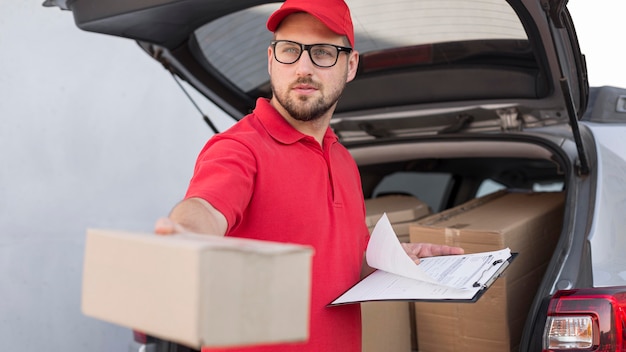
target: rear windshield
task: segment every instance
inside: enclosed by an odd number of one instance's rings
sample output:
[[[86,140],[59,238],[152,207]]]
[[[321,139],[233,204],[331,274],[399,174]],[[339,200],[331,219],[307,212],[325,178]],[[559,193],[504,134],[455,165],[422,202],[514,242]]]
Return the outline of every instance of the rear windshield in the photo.
[[[470,62],[474,60],[506,60],[515,57],[515,61],[524,60],[524,53],[529,53],[530,64],[515,63],[519,65],[535,65],[526,33],[516,13],[505,0],[348,0],[355,28],[355,46],[361,55],[361,72],[393,69],[409,66],[437,65]],[[229,84],[248,94],[261,90],[268,82],[266,52],[273,35],[265,28],[265,23],[270,14],[279,7],[280,2],[250,8],[208,23],[195,31],[197,54],[208,70],[216,72]]]

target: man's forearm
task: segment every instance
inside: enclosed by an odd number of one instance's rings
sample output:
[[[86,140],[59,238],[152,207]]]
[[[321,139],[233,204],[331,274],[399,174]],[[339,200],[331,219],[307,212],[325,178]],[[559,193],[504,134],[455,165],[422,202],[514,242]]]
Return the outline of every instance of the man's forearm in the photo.
[[[227,228],[227,223],[226,219],[221,213],[205,200],[198,198],[189,198],[178,203],[171,211],[169,218],[183,227],[185,231],[197,233],[217,235],[223,236],[226,232]]]

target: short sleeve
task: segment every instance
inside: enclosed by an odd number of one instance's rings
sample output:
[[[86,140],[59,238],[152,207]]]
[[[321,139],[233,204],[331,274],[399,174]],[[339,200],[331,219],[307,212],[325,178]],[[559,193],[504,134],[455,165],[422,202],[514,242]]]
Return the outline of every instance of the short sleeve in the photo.
[[[192,178],[186,194],[185,198],[197,197],[204,199],[224,215],[228,222],[228,231],[240,222],[244,212],[252,196],[257,169],[256,160],[252,151],[245,145],[238,141],[227,138],[220,138],[216,136],[210,140],[200,153],[197,160]]]

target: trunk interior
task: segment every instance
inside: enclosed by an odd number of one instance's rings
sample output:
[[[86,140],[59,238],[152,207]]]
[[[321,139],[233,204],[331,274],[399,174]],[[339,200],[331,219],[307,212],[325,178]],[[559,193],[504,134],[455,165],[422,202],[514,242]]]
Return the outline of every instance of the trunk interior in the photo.
[[[371,302],[362,304],[363,324],[363,351],[514,351],[518,349],[527,316],[562,230],[567,178],[572,169],[570,157],[563,154],[563,145],[569,143],[567,139],[542,138],[540,134],[519,136],[512,134],[505,138],[492,136],[403,141],[387,143],[348,146],[360,168],[370,229],[385,211],[401,242],[431,242],[464,247],[467,253],[508,248],[520,255],[477,303],[423,302]]]

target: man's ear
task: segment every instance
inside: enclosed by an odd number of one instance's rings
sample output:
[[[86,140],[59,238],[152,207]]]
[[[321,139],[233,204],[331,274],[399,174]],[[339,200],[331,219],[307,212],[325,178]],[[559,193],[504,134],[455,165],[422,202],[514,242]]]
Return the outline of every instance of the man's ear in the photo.
[[[269,46],[268,47],[268,74],[271,75],[271,66],[273,62],[273,49],[271,45]]]
[[[352,81],[355,77],[357,72],[359,60],[359,55],[358,51],[354,50],[350,53],[349,59],[348,57],[348,71],[346,83]]]

